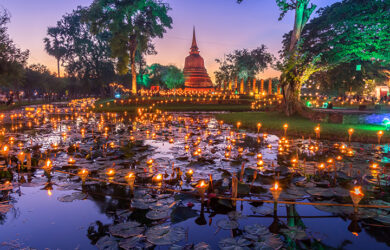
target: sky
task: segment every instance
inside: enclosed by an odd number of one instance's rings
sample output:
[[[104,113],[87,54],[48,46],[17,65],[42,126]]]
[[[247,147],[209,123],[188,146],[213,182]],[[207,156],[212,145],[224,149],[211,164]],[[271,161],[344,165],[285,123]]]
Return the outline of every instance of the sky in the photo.
[[[147,58],[147,63],[173,64],[180,68],[184,68],[184,59],[188,55],[192,37],[192,29],[195,25],[198,45],[201,55],[205,61],[205,65],[211,78],[214,79],[214,72],[219,68],[215,60],[237,49],[253,49],[263,44],[276,56],[281,48],[282,35],[292,29],[294,20],[292,11],[282,21],[278,21],[279,10],[274,0],[246,0],[241,4],[237,4],[235,0],[166,0],[172,9],[169,13],[173,20],[172,29],[168,30],[162,39],[154,39],[154,43],[158,54]],[[8,26],[10,36],[20,48],[30,50],[29,64],[40,63],[47,66],[51,71],[56,72],[56,61],[44,51],[43,39],[49,26],[55,26],[57,22],[65,13],[69,13],[78,6],[87,6],[94,0],[0,0],[0,7],[6,8],[11,14],[11,22]],[[257,77],[264,78],[279,76],[279,72],[272,69],[267,69]],[[339,0],[311,0],[319,7],[325,7]]]

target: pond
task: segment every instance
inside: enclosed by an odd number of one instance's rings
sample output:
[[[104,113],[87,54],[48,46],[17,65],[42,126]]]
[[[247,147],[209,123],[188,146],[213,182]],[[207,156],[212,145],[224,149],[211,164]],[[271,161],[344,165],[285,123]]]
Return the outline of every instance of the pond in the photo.
[[[287,133],[285,139],[260,133],[252,133],[216,121],[213,114],[197,113],[166,113],[152,108],[138,111],[136,115],[91,112],[93,100],[87,99],[64,104],[31,107],[6,113],[2,116],[0,174],[0,244],[5,249],[33,248],[66,249],[282,249],[286,248],[305,249],[387,249],[390,244],[390,205],[388,181],[389,154],[388,145],[377,145],[289,138]],[[353,208],[350,194],[358,187],[364,195],[358,208]],[[271,189],[281,190],[276,202]]]

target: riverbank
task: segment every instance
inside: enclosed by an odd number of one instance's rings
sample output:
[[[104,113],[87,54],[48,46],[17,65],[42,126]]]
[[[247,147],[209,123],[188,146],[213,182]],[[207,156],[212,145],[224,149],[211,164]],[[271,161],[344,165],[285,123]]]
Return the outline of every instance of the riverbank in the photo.
[[[49,104],[56,101],[37,100],[33,100],[35,101],[23,101],[14,103],[10,105],[8,105],[4,104],[0,105],[0,112],[3,111],[8,111],[20,108],[27,106],[34,105]]]
[[[216,119],[224,121],[226,123],[236,126],[237,122],[241,122],[240,128],[247,129],[253,131],[257,131],[257,125],[259,122],[262,124],[261,131],[278,135],[284,135],[283,125],[287,123],[288,124],[287,135],[289,136],[296,137],[315,138],[314,128],[319,124],[321,128],[320,133],[321,139],[336,141],[348,141],[348,129],[353,128],[354,132],[352,136],[352,141],[370,143],[377,143],[378,139],[377,134],[378,131],[383,130],[384,134],[381,140],[382,143],[388,143],[390,140],[390,132],[385,132],[385,126],[377,125],[355,124],[351,125],[347,124],[317,123],[301,117],[297,116],[288,117],[278,112],[235,112],[231,113],[216,114]]]

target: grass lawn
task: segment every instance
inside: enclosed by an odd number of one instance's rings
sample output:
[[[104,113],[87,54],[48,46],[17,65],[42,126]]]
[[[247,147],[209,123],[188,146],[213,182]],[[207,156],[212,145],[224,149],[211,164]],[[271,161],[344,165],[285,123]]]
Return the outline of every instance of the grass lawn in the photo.
[[[47,104],[51,103],[49,101],[41,100],[35,100],[33,101],[27,101],[17,102],[11,105],[1,104],[0,107],[0,111],[7,111],[19,108],[26,106],[33,105]]]
[[[216,118],[230,124],[236,125],[239,120],[242,123],[241,128],[257,131],[257,123],[262,123],[261,131],[280,135],[284,135],[283,124],[287,123],[288,125],[287,135],[295,137],[310,137],[315,138],[315,134],[314,129],[318,123],[309,120],[301,117],[296,116],[288,117],[280,113],[274,112],[234,112],[236,113],[216,114]],[[321,129],[321,139],[336,140],[341,140],[348,141],[348,129],[353,127],[354,131],[352,137],[352,141],[368,142],[375,143],[377,142],[377,131],[382,130],[385,132],[382,138],[381,142],[386,143],[390,142],[390,132],[386,132],[385,127],[378,125],[370,125],[358,124],[352,125],[344,124],[320,123]]]

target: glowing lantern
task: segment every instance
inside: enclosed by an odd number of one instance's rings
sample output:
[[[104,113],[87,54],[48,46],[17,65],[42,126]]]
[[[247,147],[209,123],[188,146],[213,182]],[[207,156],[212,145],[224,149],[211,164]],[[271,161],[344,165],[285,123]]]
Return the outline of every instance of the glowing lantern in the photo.
[[[225,152],[225,158],[228,159],[230,158],[230,152]]]
[[[132,172],[131,172],[125,176],[125,178],[127,182],[130,187],[131,190],[133,191],[134,188],[135,178],[136,177],[134,173]]]
[[[241,127],[241,122],[237,122],[236,126],[237,124],[237,130],[239,130],[240,125]]]
[[[5,157],[8,157],[9,149],[10,148],[6,145],[4,145],[2,152]]]
[[[376,163],[372,163],[369,167],[372,169],[378,169],[379,165]]]
[[[83,186],[84,185],[87,177],[89,173],[87,169],[81,169],[78,173],[78,175],[82,181]]]
[[[152,159],[150,159],[146,162],[148,166],[151,166],[154,162],[154,160]]]
[[[378,140],[378,144],[380,144],[381,138],[383,136],[384,132],[381,130],[377,132]]]
[[[262,126],[262,124],[261,123],[257,123],[257,133],[259,133]]]
[[[189,169],[185,174],[188,179],[190,179],[191,178],[193,174],[193,170],[191,169]]]
[[[351,127],[348,131],[349,139],[349,143],[351,140],[351,138],[354,132],[354,129],[352,128]]]
[[[259,160],[258,159],[257,164],[258,167],[262,167],[264,165],[264,161],[263,160]]]
[[[288,127],[288,124],[287,123],[283,125],[284,133],[285,137],[286,136]]]
[[[208,187],[208,184],[203,180],[202,180],[195,186],[199,194],[201,195],[202,199],[204,198],[204,194]]]
[[[157,175],[153,177],[153,181],[156,183],[161,183],[163,181],[163,177],[162,174],[157,174]]]
[[[270,188],[270,191],[272,195],[275,202],[279,200],[278,199],[282,191],[282,189],[279,185],[278,182],[275,182],[274,186]]]
[[[68,159],[68,164],[71,165],[72,165],[77,161],[71,157]]]
[[[110,179],[112,179],[115,175],[115,170],[113,169],[107,169],[106,174],[109,178]]]
[[[257,160],[261,160],[263,157],[261,153],[258,153],[256,156]]]
[[[316,138],[319,139],[320,137],[320,126],[316,126],[314,130],[316,135]]]
[[[291,161],[292,166],[295,167],[297,165],[298,161],[298,159],[296,158],[292,158]]]
[[[358,205],[364,196],[364,195],[361,190],[361,188],[360,186],[356,186],[353,188],[355,189],[350,191],[350,195],[354,205],[355,211],[356,213],[357,211]]]
[[[49,159],[48,158],[44,166],[43,167],[44,171],[49,174],[51,172],[52,168],[52,161]]]

